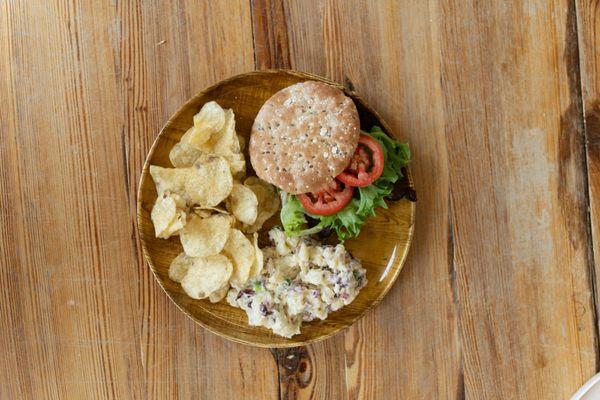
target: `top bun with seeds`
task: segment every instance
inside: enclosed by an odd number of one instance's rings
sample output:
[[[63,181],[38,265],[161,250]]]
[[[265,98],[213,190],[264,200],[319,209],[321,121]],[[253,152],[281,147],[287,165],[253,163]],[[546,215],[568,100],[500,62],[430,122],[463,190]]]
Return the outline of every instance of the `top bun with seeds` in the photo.
[[[360,122],[355,103],[340,90],[322,82],[306,81],[285,88],[277,92],[262,106],[253,124],[249,147],[251,162],[256,174],[262,179],[292,194],[319,192],[347,167],[357,146],[360,133]]]

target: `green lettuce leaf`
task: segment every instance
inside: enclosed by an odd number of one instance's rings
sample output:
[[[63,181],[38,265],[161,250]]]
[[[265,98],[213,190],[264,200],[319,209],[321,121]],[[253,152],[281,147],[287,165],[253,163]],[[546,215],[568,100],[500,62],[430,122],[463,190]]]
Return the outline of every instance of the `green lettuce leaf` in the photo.
[[[280,218],[285,231],[288,236],[304,236],[317,233],[323,229],[319,224],[311,228],[307,228],[306,212],[300,202],[295,195],[286,194],[282,198],[282,208],[280,214]]]
[[[349,239],[358,236],[367,216],[359,212],[360,201],[354,197],[347,206],[336,214],[329,216],[312,216],[321,220],[316,227],[320,227],[320,230],[327,228],[331,228],[335,230],[339,240],[343,242],[345,239]]]
[[[378,140],[384,153],[384,169],[381,176],[369,186],[358,188],[353,199],[344,209],[333,215],[327,216],[309,215],[319,221],[314,227],[307,228],[306,212],[295,195],[284,194],[282,201],[281,219],[285,232],[290,236],[302,236],[317,233],[326,228],[334,229],[340,241],[357,237],[368,216],[374,216],[376,207],[388,208],[384,198],[391,194],[395,182],[402,177],[402,168],[409,163],[411,156],[409,148],[407,144],[400,143],[387,136],[378,126],[374,126],[370,132],[362,132]]]

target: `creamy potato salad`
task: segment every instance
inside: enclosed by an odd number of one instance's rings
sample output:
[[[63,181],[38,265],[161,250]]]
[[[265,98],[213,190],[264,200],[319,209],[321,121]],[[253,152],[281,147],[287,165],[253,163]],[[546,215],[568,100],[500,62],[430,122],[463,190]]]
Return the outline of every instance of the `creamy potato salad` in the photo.
[[[262,249],[264,256],[264,268],[261,274],[251,280],[239,290],[233,288],[228,292],[227,301],[233,306],[238,307],[246,311],[250,325],[267,327],[277,334],[288,338],[300,333],[300,326],[303,321],[311,321],[316,318],[325,319],[329,312],[338,310],[353,301],[362,287],[367,284],[366,273],[359,261],[353,258],[340,243],[335,246],[323,245],[316,241],[307,237],[287,237],[282,229],[275,227],[269,233],[273,246]]]

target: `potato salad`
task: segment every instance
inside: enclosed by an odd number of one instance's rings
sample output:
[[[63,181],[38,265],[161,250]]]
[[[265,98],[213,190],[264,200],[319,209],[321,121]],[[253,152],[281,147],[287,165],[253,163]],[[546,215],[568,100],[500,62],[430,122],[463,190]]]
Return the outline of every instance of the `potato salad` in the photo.
[[[250,325],[267,327],[277,334],[288,338],[300,333],[300,326],[303,321],[311,321],[316,318],[325,319],[329,312],[335,311],[352,302],[367,282],[365,271],[360,262],[351,256],[341,243],[335,246],[325,245],[307,237],[288,237],[280,227],[269,230],[269,236],[273,246],[262,249],[264,256],[264,267],[261,274],[248,281],[246,285],[239,289],[233,288],[228,292],[227,301],[233,306],[243,309],[247,314]]]

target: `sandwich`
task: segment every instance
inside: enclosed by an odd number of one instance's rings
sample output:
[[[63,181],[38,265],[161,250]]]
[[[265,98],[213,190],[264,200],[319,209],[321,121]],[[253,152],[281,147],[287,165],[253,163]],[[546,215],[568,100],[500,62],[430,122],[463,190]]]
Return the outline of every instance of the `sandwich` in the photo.
[[[403,176],[403,169],[410,160],[409,146],[393,139],[376,126],[370,127],[369,131],[362,131],[358,112],[354,102],[340,90],[323,82],[305,81],[282,89],[265,102],[256,117],[252,128],[249,145],[250,161],[258,177],[278,187],[282,201],[281,221],[286,234],[290,236],[301,236],[334,232],[341,241],[358,236],[367,218],[375,215],[377,207],[387,208],[387,201],[391,200],[394,189]]]

